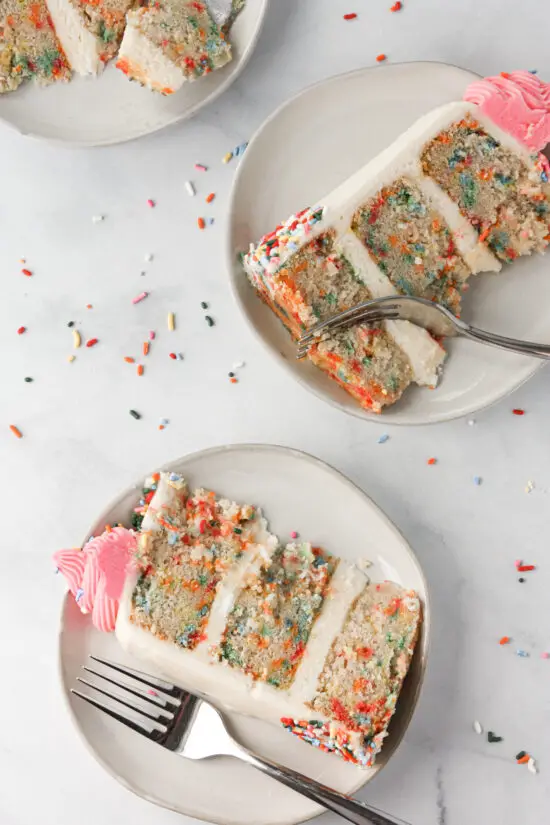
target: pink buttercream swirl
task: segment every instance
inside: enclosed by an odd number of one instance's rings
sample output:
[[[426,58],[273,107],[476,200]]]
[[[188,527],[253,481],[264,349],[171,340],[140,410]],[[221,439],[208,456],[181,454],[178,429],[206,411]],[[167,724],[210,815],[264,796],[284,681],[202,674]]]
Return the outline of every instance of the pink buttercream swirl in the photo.
[[[64,575],[70,591],[75,598],[82,612],[91,614],[93,623],[100,631],[109,632],[114,630],[121,596],[127,574],[131,568],[137,542],[136,534],[122,527],[115,527],[92,539],[81,549],[61,550],[54,554],[53,560],[58,570]]]
[[[483,113],[498,126],[511,135],[533,152],[541,151],[550,141],[550,85],[543,82],[535,75],[527,71],[520,70],[473,82],[467,89],[464,95],[464,100],[478,105]]]

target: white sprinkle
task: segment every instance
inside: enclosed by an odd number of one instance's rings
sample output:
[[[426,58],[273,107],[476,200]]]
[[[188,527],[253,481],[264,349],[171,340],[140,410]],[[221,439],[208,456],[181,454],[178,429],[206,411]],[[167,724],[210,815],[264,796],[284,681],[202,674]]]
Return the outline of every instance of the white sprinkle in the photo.
[[[92,216],[92,222],[95,224],[99,223],[103,221],[105,216],[103,215],[96,215]]]
[[[181,352],[177,352],[179,353],[176,353],[176,360],[181,361],[183,360],[183,354]]]
[[[144,256],[144,260],[147,262],[151,262],[153,259],[153,255],[152,253],[148,253]]]
[[[364,571],[370,567],[372,566],[372,562],[370,560],[361,558],[356,562],[356,566],[361,570]]]
[[[468,425],[470,426],[474,426],[476,422],[475,419],[469,419],[467,422]]]
[[[245,366],[245,362],[241,361],[239,362],[235,362],[232,367],[232,371],[234,371],[242,368]]]
[[[195,185],[189,180],[185,182],[185,187],[187,191],[190,196],[195,196],[196,192]]]
[[[169,420],[165,418],[161,418],[159,422],[159,425],[165,427],[169,424]]]
[[[531,757],[527,763],[527,767],[530,772],[534,774],[538,774],[538,768],[535,760]]]
[[[383,434],[378,438],[378,442],[379,444],[383,444],[387,442],[389,439],[389,435],[387,434]]]
[[[525,492],[528,494],[531,493],[535,486],[534,482],[530,480],[529,480],[525,488]]]
[[[479,721],[475,720],[473,724],[473,728],[476,734],[481,735],[483,732],[483,727]]]

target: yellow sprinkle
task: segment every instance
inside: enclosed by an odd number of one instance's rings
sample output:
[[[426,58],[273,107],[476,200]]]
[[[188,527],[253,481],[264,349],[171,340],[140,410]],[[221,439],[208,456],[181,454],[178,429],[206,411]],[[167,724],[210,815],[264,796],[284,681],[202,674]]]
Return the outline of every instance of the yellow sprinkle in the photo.
[[[233,153],[231,152],[229,152],[223,157],[222,162],[225,164],[229,163],[233,157]]]
[[[81,337],[80,333],[76,330],[73,330],[73,340],[74,348],[79,348],[81,345]]]
[[[175,329],[175,316],[173,312],[169,312],[167,318],[167,323],[169,332],[170,331],[174,331]]]
[[[67,359],[70,363],[74,361],[76,357],[75,355],[69,355]]]

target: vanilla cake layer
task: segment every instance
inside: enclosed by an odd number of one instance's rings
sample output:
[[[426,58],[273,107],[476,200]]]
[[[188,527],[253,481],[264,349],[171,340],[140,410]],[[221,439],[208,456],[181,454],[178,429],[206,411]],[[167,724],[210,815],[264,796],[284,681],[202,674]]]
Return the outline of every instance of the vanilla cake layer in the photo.
[[[417,638],[421,610],[417,596],[391,583],[369,584],[365,574],[354,566],[302,541],[281,547],[257,509],[218,499],[206,490],[190,494],[185,481],[177,474],[162,475],[143,521],[139,553],[139,572],[128,579],[117,619],[116,635],[123,648],[144,662],[144,667],[189,689],[209,696],[220,707],[263,719],[286,728],[322,750],[333,751],[354,763],[370,766],[381,745]],[[367,668],[380,660],[380,675],[376,684],[359,673],[363,663],[353,665],[353,684],[335,693],[327,678],[333,663],[356,638],[358,623],[364,646],[374,651]],[[365,708],[375,702],[375,708],[367,719]],[[387,681],[387,703],[381,698]],[[349,716],[341,713],[345,701]]]

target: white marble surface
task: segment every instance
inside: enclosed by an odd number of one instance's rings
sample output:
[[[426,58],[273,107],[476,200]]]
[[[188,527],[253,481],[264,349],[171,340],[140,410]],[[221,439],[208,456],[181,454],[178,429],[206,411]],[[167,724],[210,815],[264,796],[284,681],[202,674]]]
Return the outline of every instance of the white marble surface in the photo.
[[[221,165],[222,154],[248,137],[277,104],[308,84],[341,71],[372,64],[382,50],[393,61],[427,59],[448,61],[487,74],[509,68],[535,68],[550,79],[550,59],[540,2],[406,0],[401,14],[389,13],[390,0],[274,0],[258,50],[246,72],[225,97],[190,123],[136,143],[100,151],[66,151],[0,131],[3,188],[0,206],[1,497],[7,510],[2,538],[4,619],[0,628],[2,706],[20,710],[3,714],[0,737],[0,822],[4,825],[174,824],[181,820],[130,795],[98,767],[82,746],[65,712],[56,678],[56,640],[62,583],[51,575],[50,555],[57,548],[77,544],[102,505],[140,474],[180,454],[221,442],[274,442],[302,448],[332,463],[364,488],[405,533],[417,551],[433,591],[435,637],[427,683],[418,711],[398,755],[367,790],[371,802],[418,825],[534,825],[547,821],[550,799],[550,663],[540,656],[550,645],[547,550],[549,467],[548,372],[543,371],[512,398],[477,416],[473,427],[463,420],[426,429],[386,429],[392,438],[382,446],[376,442],[384,428],[342,416],[295,385],[256,344],[240,320],[228,289],[223,260],[224,209],[235,165]],[[142,379],[121,358],[138,350],[146,329],[161,331]],[[70,319],[77,322],[85,338],[99,337],[96,350],[80,350],[71,365]],[[538,777],[515,765],[514,753],[526,749],[540,762]],[[505,738],[492,746],[471,731],[474,718]],[[513,564],[519,556],[540,565],[521,586]],[[216,225],[200,234],[195,223],[199,211],[215,215]],[[238,386],[229,384],[227,371],[236,360],[246,361]],[[167,311],[177,312],[178,331],[169,338],[165,331]],[[196,179],[201,197],[192,201],[183,188],[188,177]],[[217,326],[207,328],[199,303],[207,300]],[[35,274],[31,280],[19,275],[21,255]],[[144,288],[152,295],[136,308],[130,299]],[[170,361],[165,354],[173,348],[186,354],[183,363]],[[209,190],[218,194],[208,211],[199,204]],[[212,167],[202,178],[192,168],[196,160]],[[18,442],[7,429],[16,423],[26,436]],[[360,11],[360,20],[345,24],[342,13]],[[504,633],[513,637],[513,646],[502,648],[497,642]],[[159,417],[171,419],[163,433],[157,429]],[[140,422],[128,416],[130,407],[144,414]],[[529,659],[513,655],[518,646],[530,652]],[[524,407],[525,417],[512,416],[511,407]],[[104,223],[92,224],[95,214],[105,214]],[[24,337],[15,333],[20,324],[29,327]]]

